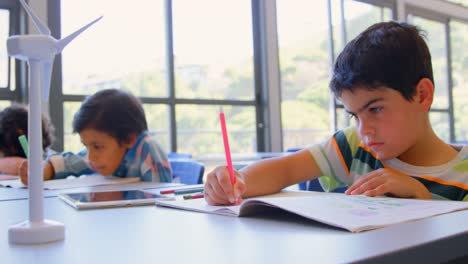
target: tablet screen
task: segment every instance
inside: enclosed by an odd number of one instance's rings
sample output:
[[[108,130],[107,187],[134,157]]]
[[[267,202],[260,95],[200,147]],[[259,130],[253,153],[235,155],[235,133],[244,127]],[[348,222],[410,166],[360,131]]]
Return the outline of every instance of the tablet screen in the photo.
[[[145,192],[138,190],[129,190],[125,191],[116,191],[100,192],[78,193],[74,193],[66,194],[72,199],[81,202],[103,202],[107,201],[126,200],[150,199],[161,198],[161,195]]]
[[[167,195],[163,195],[155,193],[146,192],[139,190],[125,190],[121,191],[92,192],[82,193],[64,193],[57,195],[64,201],[77,209],[86,208],[100,208],[107,207],[130,206],[150,204],[154,204],[156,199],[170,200],[174,200],[174,196]]]

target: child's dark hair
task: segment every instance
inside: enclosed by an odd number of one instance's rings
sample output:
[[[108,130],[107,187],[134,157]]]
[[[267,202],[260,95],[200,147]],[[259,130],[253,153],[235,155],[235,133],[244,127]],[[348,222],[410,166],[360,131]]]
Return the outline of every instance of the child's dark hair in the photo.
[[[126,142],[132,134],[139,134],[147,129],[147,123],[143,107],[141,103],[136,97],[129,93],[118,89],[106,89],[98,92],[86,98],[77,113],[75,114],[73,122],[73,132],[80,132],[85,129],[94,129],[98,131],[106,133],[115,138],[120,143]]]
[[[19,136],[23,135],[28,136],[28,110],[27,106],[19,104],[14,104],[8,107],[7,107],[0,112],[0,150],[5,157],[16,156],[26,158],[26,155],[23,150],[18,139]],[[43,150],[46,151],[48,147],[52,144],[54,137],[53,138],[54,129],[48,117],[42,114],[42,140]]]
[[[429,78],[434,84],[430,52],[423,38],[425,33],[416,27],[406,23],[388,22],[382,22],[371,26],[346,45],[344,49],[338,57],[334,66],[332,79],[330,83],[330,88],[336,97],[340,97],[342,92],[346,90],[352,91],[358,86],[374,89],[383,86],[396,90],[401,93],[406,100],[411,101],[416,92],[415,88],[418,82],[423,78]]]

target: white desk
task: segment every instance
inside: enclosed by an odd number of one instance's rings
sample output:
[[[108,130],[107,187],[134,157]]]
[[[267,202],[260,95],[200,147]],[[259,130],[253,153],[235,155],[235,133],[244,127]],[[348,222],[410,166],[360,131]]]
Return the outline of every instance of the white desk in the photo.
[[[0,203],[0,255],[1,263],[42,263],[46,264],[61,263],[169,263],[205,263],[328,263],[370,262],[389,263],[438,263],[468,254],[468,211],[463,211],[385,228],[356,234],[337,229],[285,213],[241,218],[205,214],[151,206],[139,207],[78,211],[67,205],[57,198],[45,198],[45,217],[62,222],[66,227],[66,237],[64,241],[33,246],[8,244],[8,226],[28,218],[27,200],[4,201]]]
[[[136,183],[106,185],[87,187],[74,188],[54,190],[44,190],[43,193],[44,197],[56,197],[60,193],[82,192],[99,191],[125,190],[134,189],[153,189],[175,187],[184,185],[177,183],[166,183],[144,182],[134,182]],[[29,190],[25,188],[26,189],[8,188],[4,187],[0,187],[0,201],[19,200],[28,199],[29,195]]]

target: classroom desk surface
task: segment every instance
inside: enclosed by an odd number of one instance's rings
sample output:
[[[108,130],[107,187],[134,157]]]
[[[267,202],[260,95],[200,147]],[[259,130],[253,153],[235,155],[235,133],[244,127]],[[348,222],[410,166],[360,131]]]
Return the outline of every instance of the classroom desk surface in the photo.
[[[391,263],[438,263],[468,255],[468,210],[360,233],[351,233],[283,212],[239,218],[234,217],[214,215],[150,206],[78,211],[56,198],[45,198],[45,215],[47,219],[56,220],[65,224],[66,233],[65,240],[46,244],[34,245],[24,245],[8,244],[8,228],[13,224],[28,219],[27,200],[4,201],[0,203],[0,254],[2,263],[113,263],[242,263],[333,263],[368,262]]]
[[[119,184],[105,185],[86,187],[73,188],[53,190],[43,190],[43,197],[56,197],[60,193],[80,192],[101,191],[125,190],[134,189],[150,189],[165,188],[183,186],[182,184],[178,183],[167,183],[145,182],[134,182],[136,183]],[[0,202],[4,201],[15,200],[21,200],[28,199],[29,195],[29,190],[26,188],[12,188],[0,187]]]

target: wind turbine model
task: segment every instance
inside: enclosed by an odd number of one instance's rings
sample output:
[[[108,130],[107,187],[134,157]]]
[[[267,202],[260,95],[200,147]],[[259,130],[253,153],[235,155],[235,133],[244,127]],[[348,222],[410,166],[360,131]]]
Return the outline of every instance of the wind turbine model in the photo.
[[[43,200],[42,135],[42,124],[41,120],[42,99],[48,102],[52,66],[55,55],[59,53],[76,37],[93,24],[102,18],[102,16],[68,36],[60,40],[53,38],[49,29],[33,12],[29,7],[24,0],[20,0],[22,5],[38,29],[41,34],[35,35],[18,35],[9,37],[7,41],[8,55],[20,60],[27,61],[29,68],[29,94],[28,133],[29,145],[28,161],[29,205],[29,220],[14,225],[9,228],[9,241],[13,243],[29,244],[50,242],[64,239],[65,233],[65,228],[62,223],[50,220],[44,219],[43,212]]]

